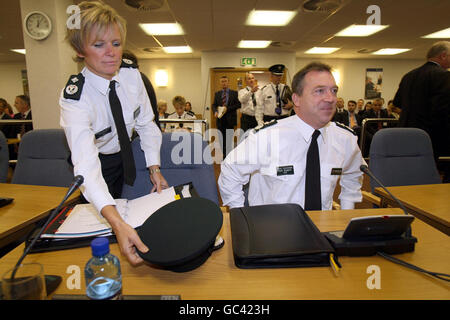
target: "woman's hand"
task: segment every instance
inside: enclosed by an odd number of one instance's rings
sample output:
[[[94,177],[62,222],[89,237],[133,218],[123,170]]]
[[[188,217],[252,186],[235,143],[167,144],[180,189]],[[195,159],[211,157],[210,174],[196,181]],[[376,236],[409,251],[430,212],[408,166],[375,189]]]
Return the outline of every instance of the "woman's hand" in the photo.
[[[155,191],[155,190],[159,193],[164,189],[168,188],[169,186],[167,182],[159,170],[159,166],[151,166],[150,169],[150,178],[153,185],[153,187],[151,191],[151,193]]]
[[[149,249],[141,240],[135,230],[122,219],[114,206],[109,205],[104,207],[101,211],[102,214],[105,218],[110,224],[112,228],[118,242],[120,249],[122,255],[126,257],[129,262],[134,266],[135,266],[143,262],[143,259],[138,255],[137,250],[143,253],[149,252]]]

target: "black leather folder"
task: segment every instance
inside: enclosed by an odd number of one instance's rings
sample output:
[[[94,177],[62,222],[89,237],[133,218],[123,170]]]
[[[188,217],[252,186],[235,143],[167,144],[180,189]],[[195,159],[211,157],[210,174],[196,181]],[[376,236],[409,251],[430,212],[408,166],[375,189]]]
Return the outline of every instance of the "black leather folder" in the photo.
[[[273,204],[249,207],[236,208],[230,209],[230,220],[234,258],[236,266],[240,268],[273,268],[296,267],[314,267],[330,265],[329,255],[335,252],[333,248],[307,215],[299,204]]]

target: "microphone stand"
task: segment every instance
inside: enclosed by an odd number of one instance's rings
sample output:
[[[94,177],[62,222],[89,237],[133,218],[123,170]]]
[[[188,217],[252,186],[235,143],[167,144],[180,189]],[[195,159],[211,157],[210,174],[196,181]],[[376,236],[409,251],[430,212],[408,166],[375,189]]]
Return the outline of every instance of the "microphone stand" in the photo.
[[[19,259],[14,268],[12,273],[11,280],[13,280],[16,274],[19,267],[26,256],[30,251],[36,242],[40,237],[49,224],[60,210],[62,206],[66,201],[73,193],[82,184],[84,180],[83,176],[79,175],[74,178],[70,188],[61,202],[52,212],[44,225],[39,232],[34,238],[28,247],[27,246],[22,255]]]

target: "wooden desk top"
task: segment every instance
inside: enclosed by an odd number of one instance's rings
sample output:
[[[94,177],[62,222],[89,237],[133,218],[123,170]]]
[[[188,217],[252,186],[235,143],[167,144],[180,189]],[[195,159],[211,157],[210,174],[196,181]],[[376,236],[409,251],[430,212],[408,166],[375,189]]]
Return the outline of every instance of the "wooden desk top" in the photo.
[[[445,184],[418,185],[410,186],[402,186],[388,187],[388,190],[404,204],[409,213],[437,228],[448,235],[450,235],[450,183]],[[392,200],[388,193],[387,193],[381,188],[376,188],[375,193],[392,206],[399,207],[397,203]]]
[[[64,187],[54,187],[25,185],[0,183],[0,197],[4,197],[15,198],[12,203],[4,207],[0,208],[0,239],[9,235],[44,217],[50,209],[55,208],[62,200],[68,189]],[[78,191],[72,195],[71,199],[79,195]]]
[[[187,273],[176,273],[158,269],[145,265],[133,268],[120,253],[117,244],[111,244],[111,252],[120,258],[123,281],[123,295],[180,294],[182,299],[217,299],[221,300],[234,299],[281,299],[285,300],[310,299],[450,299],[450,285],[446,282],[438,280],[392,263],[378,256],[366,257],[341,257],[339,260],[342,266],[340,277],[336,277],[329,267],[269,269],[239,269],[234,264],[229,223],[229,215],[225,212],[223,227],[221,233],[225,241],[225,246],[216,252],[199,268]],[[29,255],[24,262],[41,262],[44,266],[44,274],[58,274],[64,279],[55,293],[59,294],[85,294],[84,271],[85,264],[91,256],[89,247]],[[450,260],[450,245],[449,238],[416,218],[412,226],[413,235],[418,238],[415,252],[395,256],[428,270],[447,273]],[[308,214],[321,231],[342,230],[352,217],[368,215],[403,214],[400,209],[374,209],[312,212]],[[0,274],[13,267],[23,249],[23,245],[0,259]],[[381,289],[368,289],[367,280],[372,275],[367,273],[367,268],[372,265],[380,266]],[[79,266],[81,274],[81,289],[69,289],[67,283],[71,282],[72,273],[66,273],[69,266]]]

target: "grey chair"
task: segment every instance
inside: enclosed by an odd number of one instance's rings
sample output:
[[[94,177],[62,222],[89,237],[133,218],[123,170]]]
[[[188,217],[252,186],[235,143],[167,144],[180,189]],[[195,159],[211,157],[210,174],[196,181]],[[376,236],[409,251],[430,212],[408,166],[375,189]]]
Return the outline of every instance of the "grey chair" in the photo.
[[[170,186],[173,186],[192,182],[199,196],[206,198],[219,204],[217,188],[212,158],[208,142],[204,141],[201,135],[196,133],[182,133],[163,133],[161,151],[161,172]],[[140,145],[140,138],[138,137],[132,141],[132,146],[136,167],[136,179],[134,185],[130,186],[125,184],[122,191],[122,198],[133,199],[148,194],[153,186],[150,179],[149,172],[146,166],[145,157]]]
[[[9,164],[9,151],[6,137],[5,136],[1,130],[0,133],[0,183],[5,183],[7,180]]]
[[[426,132],[417,128],[387,128],[378,131],[374,136],[370,148],[370,155],[369,168],[380,181],[387,186],[399,186],[429,184],[433,184],[442,183],[439,175],[433,155],[431,140]],[[379,187],[377,183],[371,179],[371,188],[373,193],[374,188]]]
[[[68,187],[71,183],[73,179],[73,168],[70,162],[70,151],[63,129],[41,129],[39,130],[33,130],[28,132],[23,136],[19,146],[18,158],[17,163],[12,180],[12,184],[22,184],[35,185]]]

